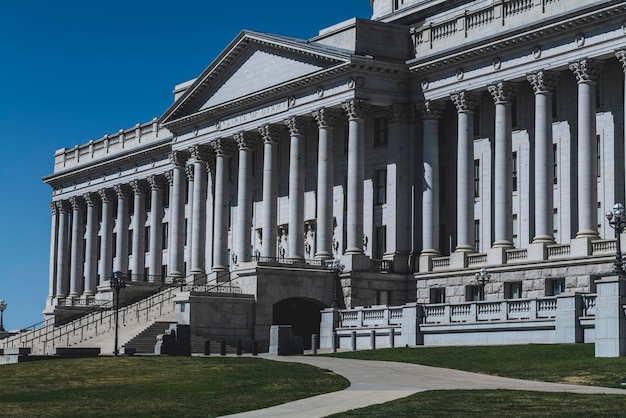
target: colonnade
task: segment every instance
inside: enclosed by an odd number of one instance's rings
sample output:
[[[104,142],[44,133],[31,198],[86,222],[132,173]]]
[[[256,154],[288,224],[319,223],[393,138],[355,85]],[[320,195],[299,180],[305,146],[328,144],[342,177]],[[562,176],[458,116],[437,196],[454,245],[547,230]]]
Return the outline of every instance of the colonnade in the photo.
[[[50,298],[93,296],[99,283],[109,279],[114,271],[131,272],[132,281],[151,281],[164,274],[163,266],[167,264],[167,276],[184,277],[188,272],[193,274],[228,271],[229,267],[229,159],[234,152],[238,154],[237,193],[237,209],[232,227],[232,260],[238,263],[251,260],[252,179],[252,151],[259,138],[263,140],[263,211],[260,220],[263,236],[259,255],[263,257],[277,257],[278,145],[285,126],[265,123],[255,131],[239,132],[229,137],[213,139],[188,149],[171,151],[167,171],[55,201],[51,204],[52,212],[50,273]],[[289,229],[294,234],[304,229],[304,200],[305,186],[304,156],[308,124],[314,119],[318,129],[318,161],[316,258],[330,258],[333,253],[333,129],[342,111],[332,108],[319,108],[309,117],[292,117],[284,121],[289,133]],[[348,235],[346,245],[350,254],[363,254],[364,120],[369,107],[365,101],[355,100],[342,104],[349,124],[347,207]],[[304,260],[304,242],[295,235],[289,242],[287,257]],[[167,216],[163,217],[166,196],[170,198]],[[130,222],[130,198],[133,205],[132,226]],[[189,189],[188,204],[185,199],[187,185]],[[185,249],[190,266],[185,266]],[[212,254],[207,254],[207,246],[212,247]],[[186,229],[191,235],[186,241]]]
[[[602,61],[584,58],[568,64],[576,78],[578,103],[577,112],[577,218],[578,230],[575,238],[598,239],[597,220],[597,177],[596,110],[595,85],[602,67]],[[553,168],[554,162],[552,130],[552,99],[559,73],[547,70],[539,70],[527,75],[527,80],[533,88],[535,121],[534,128],[534,243],[553,244]],[[495,109],[495,122],[492,146],[494,150],[493,203],[493,237],[492,248],[513,248],[512,187],[512,124],[511,105],[519,86],[516,82],[502,81],[486,86],[494,101]],[[474,172],[474,112],[478,103],[479,93],[475,91],[466,90],[453,93],[450,97],[457,111],[456,240],[456,252],[476,252],[474,232]],[[429,257],[439,255],[439,242],[440,208],[439,201],[440,187],[439,172],[440,168],[439,121],[445,105],[444,101],[427,100],[419,107],[423,121],[423,162],[425,187],[422,202],[422,221],[423,235],[421,255]],[[626,52],[622,50],[615,53],[626,74]]]

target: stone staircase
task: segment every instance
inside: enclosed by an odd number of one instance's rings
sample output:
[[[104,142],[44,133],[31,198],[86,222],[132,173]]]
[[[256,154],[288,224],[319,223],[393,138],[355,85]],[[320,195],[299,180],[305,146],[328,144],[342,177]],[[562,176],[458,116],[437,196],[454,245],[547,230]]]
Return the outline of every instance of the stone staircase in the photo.
[[[157,321],[124,344],[124,349],[134,349],[136,354],[153,354],[155,351],[155,345],[157,341],[157,335],[166,333],[164,332],[169,329],[170,325],[176,322],[167,322]]]
[[[206,340],[202,337],[195,335],[191,335],[191,352],[194,354],[204,354],[205,350],[205,342]],[[210,340],[210,355],[220,355],[221,346],[221,342],[216,340]],[[226,345],[226,354],[233,355],[237,353],[236,347]],[[242,351],[245,353],[245,350]]]

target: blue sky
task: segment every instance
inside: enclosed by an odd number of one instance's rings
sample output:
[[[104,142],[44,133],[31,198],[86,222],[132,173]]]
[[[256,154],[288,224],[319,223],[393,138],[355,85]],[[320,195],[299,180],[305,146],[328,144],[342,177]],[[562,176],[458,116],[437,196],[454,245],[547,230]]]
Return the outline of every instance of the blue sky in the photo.
[[[48,289],[51,190],[40,178],[52,173],[54,150],[72,147],[151,119],[160,116],[172,102],[174,85],[198,76],[241,30],[246,29],[308,39],[317,35],[319,30],[353,17],[370,18],[372,11],[369,0],[259,1],[245,0],[228,2],[203,0],[155,1],[133,0],[50,1],[42,0],[27,1],[7,0],[0,3],[0,78],[4,82],[0,97],[0,267],[0,298],[9,303],[4,315],[5,328],[12,330],[24,328],[41,321]]]

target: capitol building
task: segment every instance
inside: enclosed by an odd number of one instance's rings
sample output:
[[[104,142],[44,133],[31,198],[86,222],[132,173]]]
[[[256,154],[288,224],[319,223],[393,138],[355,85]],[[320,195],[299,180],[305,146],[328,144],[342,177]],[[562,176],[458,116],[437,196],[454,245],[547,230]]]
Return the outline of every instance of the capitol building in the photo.
[[[620,213],[609,221],[605,213],[626,200],[625,139],[626,0],[372,0],[372,19],[351,19],[323,29],[310,40],[244,30],[195,78],[174,87],[172,104],[156,119],[54,153],[54,171],[43,179],[51,188],[50,274],[44,328],[20,333],[1,341],[5,346],[22,346],[46,354],[59,347],[100,347],[103,353],[112,353],[111,316],[114,297],[109,278],[120,271],[127,283],[120,293],[120,345],[130,350],[139,335],[176,333],[196,351],[208,340],[272,351],[274,332],[290,329],[307,350],[312,343],[331,350],[416,345],[595,342],[597,356],[626,355],[626,284],[619,261]]]

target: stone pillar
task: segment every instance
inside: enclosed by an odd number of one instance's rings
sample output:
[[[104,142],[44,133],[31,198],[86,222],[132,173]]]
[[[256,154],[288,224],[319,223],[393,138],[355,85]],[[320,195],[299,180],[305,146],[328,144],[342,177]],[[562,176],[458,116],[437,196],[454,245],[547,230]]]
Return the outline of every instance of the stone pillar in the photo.
[[[193,164],[187,164],[185,167],[186,181],[185,186],[186,188],[183,197],[185,204],[183,208],[184,217],[183,222],[183,269],[183,276],[186,276],[188,269],[184,267],[187,265],[191,265],[191,256],[193,252],[192,234],[191,230],[193,227],[194,222],[193,218],[194,196],[193,192],[194,188],[194,168]]]
[[[50,202],[50,206],[52,214],[51,221],[50,250],[49,267],[49,282],[48,305],[52,305],[53,298],[56,294],[56,277],[57,255],[58,249],[57,245],[58,237],[58,211],[56,202]]]
[[[100,237],[101,241],[100,250],[100,257],[99,270],[100,284],[102,284],[110,278],[112,274],[112,241],[113,219],[113,197],[111,193],[108,189],[102,189],[98,191],[102,204],[102,216],[100,230]]]
[[[165,184],[164,179],[160,176],[153,175],[147,178],[151,191],[151,207],[150,220],[149,255],[147,265],[149,274],[148,281],[155,282],[155,276],[160,276],[162,273],[162,255],[163,249],[162,245],[163,223],[163,214],[164,192]]]
[[[369,104],[362,100],[357,99],[341,104],[348,117],[349,123],[348,144],[347,215],[347,242],[346,255],[363,255],[363,239],[364,215],[363,210],[364,200],[364,127],[365,121],[364,116],[369,108]]]
[[[421,256],[427,261],[424,267],[420,261],[420,271],[428,271],[429,258],[440,254],[439,249],[440,244],[439,229],[440,222],[439,199],[440,192],[439,175],[439,119],[445,106],[443,102],[426,101],[419,108],[423,121],[423,173],[424,177],[422,195],[422,249]]]
[[[613,357],[626,356],[626,314],[624,308],[626,304],[626,278],[618,276],[609,276],[596,281],[597,295],[595,311],[595,357]]]
[[[410,152],[409,123],[412,115],[406,105],[395,104],[387,108],[388,129],[389,133],[386,175],[386,207],[383,212],[390,215],[384,217],[383,223],[386,227],[386,251],[383,258],[393,260],[394,272],[403,273],[409,271],[409,255],[412,247],[411,243],[412,231],[410,227],[413,222],[411,192],[409,173],[409,158]]]
[[[583,59],[570,64],[570,68],[576,76],[578,85],[578,145],[577,156],[578,212],[578,230],[576,238],[592,239],[600,237],[597,230],[597,155],[596,118],[595,82],[601,70],[601,63],[590,59]]]
[[[557,78],[555,73],[542,70],[527,76],[535,95],[535,209],[534,213],[535,219],[535,236],[532,243],[552,244],[555,242],[553,234],[553,170],[554,162],[552,132],[552,94],[556,84]]]
[[[218,272],[228,271],[227,249],[228,247],[228,185],[228,163],[227,144],[225,139],[220,139],[210,142],[216,155],[215,182],[214,226],[213,236],[214,242],[213,248],[214,252],[213,257],[213,271]]]
[[[517,93],[516,84],[499,82],[487,87],[495,103],[495,129],[494,146],[495,150],[494,167],[494,239],[493,248],[513,248],[512,203],[512,128],[511,101]]]
[[[68,223],[69,219],[69,203],[66,201],[57,201],[58,230],[57,239],[57,254],[56,277],[57,283],[56,296],[62,298],[68,296],[69,284],[69,227]]]
[[[332,258],[333,214],[333,192],[334,164],[333,143],[334,125],[337,115],[335,110],[327,108],[322,108],[312,113],[318,125],[318,170],[317,193],[317,215],[316,258],[325,259]]]
[[[173,167],[171,172],[170,189],[170,214],[169,231],[170,243],[168,251],[169,253],[169,276],[181,278],[185,275],[184,266],[184,257],[185,233],[184,229],[185,215],[185,185],[186,177],[185,168],[186,154],[180,151],[175,151],[170,154],[170,161]]]
[[[131,267],[132,273],[131,281],[145,281],[148,279],[144,276],[145,268],[145,234],[146,212],[145,198],[146,190],[145,184],[141,181],[136,180],[130,183],[134,195],[132,245],[132,263]]]
[[[116,251],[113,270],[115,272],[121,272],[125,274],[128,272],[128,241],[129,225],[128,202],[130,198],[130,192],[126,185],[115,185],[114,188],[117,198],[116,236]]]
[[[92,296],[96,294],[97,280],[97,265],[98,261],[97,246],[98,232],[97,228],[98,214],[98,203],[96,195],[92,193],[86,193],[82,196],[86,203],[86,220],[85,243],[84,283],[84,290],[83,294],[86,296]]]
[[[300,118],[293,117],[286,120],[285,122],[290,132],[290,154],[289,177],[289,228],[290,238],[288,242],[288,258],[304,260],[304,214],[305,158],[305,142],[307,122]]]
[[[85,231],[84,226],[84,212],[85,210],[83,198],[74,196],[69,199],[72,209],[72,222],[71,245],[70,268],[70,291],[69,296],[73,298],[79,297],[82,293],[83,289],[83,274],[84,270],[83,249]]]
[[[208,179],[207,168],[208,152],[204,147],[197,145],[191,149],[191,160],[193,164],[194,174],[192,211],[191,240],[191,268],[190,272],[193,274],[201,274],[205,273],[206,266],[205,257],[206,234],[207,186]]]
[[[468,90],[450,95],[457,109],[458,126],[457,153],[457,243],[456,252],[473,252],[475,240],[474,233],[474,199],[473,166],[474,161],[473,148],[474,127],[473,122],[473,109],[478,103],[479,95]]]
[[[266,125],[258,129],[264,141],[263,187],[262,244],[261,257],[276,257],[277,223],[277,205],[278,171],[278,138],[281,130],[276,126]]]
[[[234,253],[238,263],[247,262],[251,260],[251,236],[252,214],[252,183],[251,179],[252,169],[252,160],[253,148],[256,137],[253,133],[247,132],[241,132],[234,136],[235,141],[238,145],[239,151],[237,210],[237,220],[235,228],[234,247]]]
[[[561,344],[576,343],[580,343],[584,342],[584,334],[579,319],[582,313],[582,296],[579,294],[572,295],[565,294],[557,296],[557,307],[555,321],[555,342]]]

